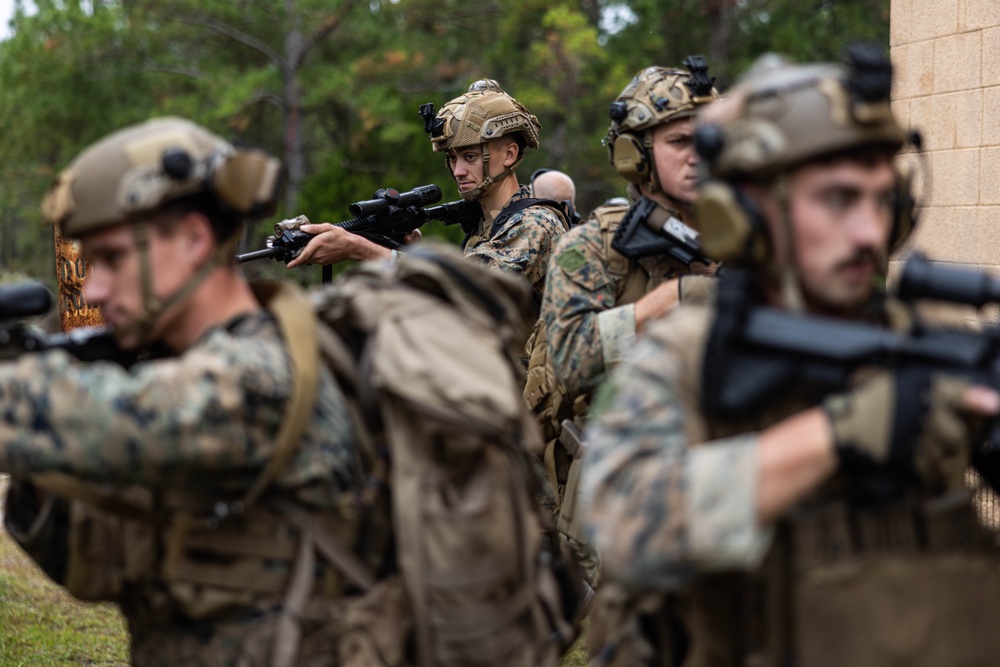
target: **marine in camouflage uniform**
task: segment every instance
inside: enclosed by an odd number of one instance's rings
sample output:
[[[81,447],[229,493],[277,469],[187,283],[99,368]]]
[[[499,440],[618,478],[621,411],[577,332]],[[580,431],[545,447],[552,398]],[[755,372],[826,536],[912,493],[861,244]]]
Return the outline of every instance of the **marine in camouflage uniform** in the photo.
[[[474,228],[469,228],[462,246],[465,254],[491,267],[519,275],[531,285],[536,307],[541,303],[547,268],[557,238],[568,228],[568,222],[555,202],[547,206],[531,198],[529,187],[518,185],[515,169],[524,158],[525,150],[539,148],[540,125],[536,117],[491,79],[482,79],[472,84],[468,92],[444,105],[436,115],[429,114],[425,117],[434,152],[444,152],[446,164],[462,198],[469,201],[479,201],[484,216]]]
[[[0,469],[12,475],[6,522],[9,531],[54,580],[82,599],[117,602],[131,632],[131,661],[137,665],[260,665],[337,664],[334,654],[310,655],[310,633],[328,622],[329,606],[315,604],[339,596],[346,579],[314,551],[312,536],[322,533],[350,545],[357,526],[351,505],[364,485],[346,401],[328,370],[311,365],[316,400],[303,400],[295,391],[311,383],[299,342],[289,343],[291,332],[304,328],[292,313],[313,312],[309,299],[289,286],[247,284],[232,262],[243,217],[273,210],[279,169],[277,162],[257,152],[240,151],[200,127],[179,119],[158,119],[114,133],[87,149],[64,171],[43,205],[43,213],[69,238],[79,238],[89,268],[83,295],[101,309],[124,350],[160,343],[172,353],[125,368],[110,362],[81,363],[60,350],[30,355],[1,365]]]
[[[737,666],[751,664],[816,666],[985,664],[995,660],[998,641],[986,625],[1000,610],[997,552],[977,523],[963,477],[976,431],[968,412],[995,416],[1000,403],[996,392],[933,376],[927,394],[904,402],[889,370],[859,375],[845,393],[825,396],[796,385],[749,417],[707,417],[705,403],[715,395],[702,387],[725,368],[709,347],[724,305],[682,306],[654,325],[600,391],[587,432],[588,454],[582,476],[587,528],[602,557],[606,579],[590,625],[593,665]],[[737,268],[720,277],[720,299],[732,306],[727,286],[743,274],[754,280],[734,297],[780,308],[903,329],[912,325],[912,312],[878,291],[887,251],[907,238],[913,221],[907,178],[895,170],[893,159],[906,138],[889,109],[891,70],[879,47],[850,51],[849,68],[832,65],[795,66],[766,57],[701,122],[698,137],[711,173],[718,179],[705,186],[698,204],[707,250]],[[873,497],[866,482],[901,475],[911,483],[888,496]],[[897,441],[896,430],[915,423],[916,438]],[[683,628],[671,622],[679,610]]]
[[[611,162],[628,183],[632,206],[603,205],[589,219],[560,238],[549,267],[539,326],[530,345],[529,375],[524,394],[525,402],[539,417],[547,442],[545,458],[551,480],[560,493],[562,527],[574,541],[581,539],[571,496],[563,499],[567,485],[574,489],[578,467],[571,464],[583,453],[566,437],[560,438],[563,420],[570,419],[582,426],[592,390],[634,342],[639,329],[677,304],[681,293],[679,276],[690,274],[693,267],[668,255],[661,246],[635,250],[621,223],[631,217],[650,230],[661,228],[668,219],[692,225],[697,158],[694,148],[692,116],[698,108],[719,97],[703,69],[695,77],[688,70],[649,67],[639,72],[611,105],[612,121],[605,140]],[[705,289],[698,279],[684,284],[689,297]],[[695,267],[707,273],[712,268],[701,263]]]

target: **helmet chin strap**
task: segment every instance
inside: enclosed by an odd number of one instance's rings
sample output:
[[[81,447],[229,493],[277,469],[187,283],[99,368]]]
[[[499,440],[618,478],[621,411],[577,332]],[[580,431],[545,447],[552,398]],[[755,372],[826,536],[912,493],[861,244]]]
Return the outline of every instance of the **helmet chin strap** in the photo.
[[[231,260],[235,253],[240,235],[239,227],[217,247],[215,253],[201,266],[172,294],[162,299],[156,296],[153,289],[152,269],[150,257],[149,222],[141,222],[133,226],[140,265],[140,275],[143,303],[143,312],[130,322],[115,328],[114,335],[118,341],[136,334],[139,339],[139,347],[146,346],[154,342],[153,335],[155,325],[164,312],[185,299],[217,268],[224,265]]]
[[[503,180],[513,173],[523,159],[523,155],[519,152],[519,156],[511,166],[506,168],[494,177],[489,175],[490,151],[489,153],[488,143],[484,142],[480,144],[482,148],[482,171],[484,179],[476,188],[466,191],[460,191],[460,195],[463,200],[470,201],[478,201],[488,193],[496,183]]]
[[[799,313],[805,312],[805,299],[799,279],[799,272],[796,265],[795,236],[791,219],[789,190],[786,176],[779,176],[771,190],[777,201],[779,206],[780,223],[786,235],[788,258],[778,269],[778,276],[781,301],[786,308],[792,312]]]

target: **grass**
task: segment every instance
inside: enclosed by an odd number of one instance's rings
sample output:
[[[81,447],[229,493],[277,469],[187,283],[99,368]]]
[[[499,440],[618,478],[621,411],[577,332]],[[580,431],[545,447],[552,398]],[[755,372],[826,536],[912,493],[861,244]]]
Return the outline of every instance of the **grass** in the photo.
[[[123,621],[112,605],[84,603],[75,600],[61,588],[51,582],[0,527],[0,667],[57,667],[83,665],[123,666],[128,664],[128,637]],[[3,494],[0,488],[0,508]]]

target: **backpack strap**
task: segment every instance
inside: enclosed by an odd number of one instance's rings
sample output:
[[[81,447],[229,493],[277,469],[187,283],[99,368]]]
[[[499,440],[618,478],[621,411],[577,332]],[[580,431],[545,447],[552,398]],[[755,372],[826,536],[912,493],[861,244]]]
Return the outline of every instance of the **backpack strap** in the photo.
[[[312,302],[301,290],[286,283],[264,283],[253,284],[255,294],[276,319],[289,354],[291,365],[291,391],[277,436],[275,451],[267,466],[250,487],[241,501],[243,509],[251,505],[284,468],[292,457],[310,420],[316,405],[319,377],[319,365],[318,324]]]
[[[493,222],[494,238],[512,216],[534,206],[544,206],[554,211],[559,217],[565,230],[569,229],[571,225],[569,212],[564,204],[551,199],[537,198],[527,197],[511,203],[502,209]]]
[[[230,510],[241,511],[252,504],[288,463],[310,419],[316,403],[318,384],[318,363],[317,322],[311,302],[303,292],[289,284],[269,283],[256,283],[254,287],[255,294],[275,317],[291,358],[292,391],[289,397],[283,421],[279,428],[275,452],[268,464],[239,502],[231,505]],[[74,499],[116,515],[149,523],[162,523],[164,518],[149,509],[126,502],[116,494],[105,491],[99,486],[73,476],[58,472],[44,472],[30,476],[33,484],[60,497]]]

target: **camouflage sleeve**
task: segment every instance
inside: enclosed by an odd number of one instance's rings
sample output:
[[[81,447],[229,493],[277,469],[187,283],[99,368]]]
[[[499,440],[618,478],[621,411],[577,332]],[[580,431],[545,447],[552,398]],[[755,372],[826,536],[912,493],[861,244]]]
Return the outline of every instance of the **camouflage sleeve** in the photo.
[[[615,307],[615,286],[602,254],[598,227],[595,220],[569,231],[558,243],[550,266],[540,315],[546,324],[548,352],[556,376],[571,395],[576,395],[588,391],[597,385],[610,365],[619,361],[624,351],[631,346],[635,338],[635,323],[634,304]]]
[[[44,471],[61,471],[92,481],[121,484],[136,483],[153,487],[242,487],[255,477],[273,452],[274,441],[290,389],[289,361],[279,337],[237,337],[220,327],[181,357],[138,364],[130,370],[105,362],[80,364],[61,351],[25,356],[15,362],[0,365],[0,469],[18,476]],[[296,487],[323,478],[328,488],[345,468],[350,435],[349,421],[342,396],[324,391],[318,400],[313,425],[308,430],[292,463],[279,482]]]
[[[583,472],[583,497],[588,531],[610,577],[627,585],[645,588],[666,588],[682,584],[699,571],[756,567],[768,547],[771,533],[756,520],[757,440],[755,433],[693,446],[685,439],[685,410],[679,396],[681,362],[648,339],[637,344],[627,360],[600,389],[594,408],[595,414],[586,431],[587,452]]]
[[[557,239],[565,231],[562,222],[549,208],[542,206],[532,206],[511,217],[495,237],[467,250],[467,255],[478,259],[490,267],[519,274],[531,285],[537,303],[541,301],[543,292],[547,267]]]

